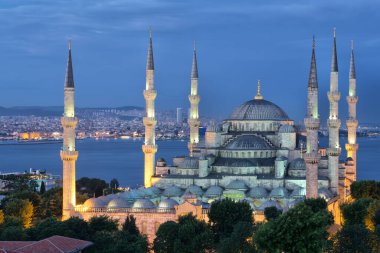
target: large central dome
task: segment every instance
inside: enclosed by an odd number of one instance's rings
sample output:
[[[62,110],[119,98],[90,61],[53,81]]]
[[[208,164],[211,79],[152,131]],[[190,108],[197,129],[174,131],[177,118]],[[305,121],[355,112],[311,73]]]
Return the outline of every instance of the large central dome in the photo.
[[[232,120],[276,120],[274,121],[288,120],[289,118],[287,114],[277,105],[269,101],[262,99],[254,99],[248,101],[244,103],[235,110],[231,115],[229,119]]]

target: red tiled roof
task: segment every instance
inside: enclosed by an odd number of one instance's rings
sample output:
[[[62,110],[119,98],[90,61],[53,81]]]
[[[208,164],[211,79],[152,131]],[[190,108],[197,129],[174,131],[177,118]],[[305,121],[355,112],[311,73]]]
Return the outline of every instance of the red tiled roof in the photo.
[[[40,252],[49,253],[74,253],[79,251],[93,244],[91,242],[67,237],[59,236],[54,236],[35,242],[32,241],[28,242],[0,242],[0,248],[3,252],[12,253],[12,252],[17,253],[42,253]]]

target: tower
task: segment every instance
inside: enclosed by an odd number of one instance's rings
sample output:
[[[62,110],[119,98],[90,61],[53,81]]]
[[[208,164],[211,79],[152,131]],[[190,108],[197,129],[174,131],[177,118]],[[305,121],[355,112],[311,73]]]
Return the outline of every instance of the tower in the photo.
[[[338,64],[337,60],[336,37],[336,32],[334,27],[334,36],[333,43],[332,58],[330,78],[330,90],[328,93],[328,97],[330,105],[330,110],[329,117],[327,121],[328,130],[329,134],[329,146],[327,150],[328,160],[328,174],[330,181],[330,189],[334,194],[338,194],[339,174],[339,168],[338,170],[339,162],[339,156],[341,152],[339,141],[339,130],[341,123],[338,117],[338,103],[340,99],[340,93],[338,89]]]
[[[318,198],[318,166],[320,158],[318,145],[318,131],[320,127],[320,121],[318,111],[318,87],[317,74],[315,54],[315,40],[313,36],[311,64],[308,84],[307,107],[307,115],[304,121],[305,126],[307,133],[307,138],[306,153],[304,157],[305,162],[307,167],[306,172],[306,198]]]
[[[354,59],[354,50],[352,42],[351,53],[350,65],[349,78],[349,95],[347,96],[347,100],[349,112],[349,116],[346,122],[347,127],[348,131],[348,142],[345,146],[347,153],[347,158],[352,158],[352,165],[349,170],[346,174],[350,181],[356,181],[356,170],[357,158],[356,154],[357,154],[358,145],[356,142],[356,134],[358,123],[356,116],[356,105],[358,101],[358,97],[356,95],[356,75]]]
[[[196,49],[194,44],[193,59],[191,77],[191,92],[189,96],[190,108],[188,119],[188,123],[190,128],[190,139],[188,145],[189,150],[190,152],[190,156],[194,155],[193,154],[194,147],[199,143],[199,128],[200,124],[198,106],[200,101],[200,97],[198,94],[198,70],[197,66]]]
[[[75,136],[76,138],[75,130],[78,120],[75,116],[74,97],[74,83],[72,62],[71,49],[71,41],[69,41],[68,61],[67,65],[64,89],[64,113],[61,118],[61,122],[63,129],[63,144],[62,149],[60,152],[61,159],[63,163],[63,202],[62,219],[65,220],[71,217],[72,213],[74,212],[74,208],[76,204],[76,161],[78,156],[78,152],[75,148]]]
[[[154,87],[154,68],[153,53],[152,38],[152,34],[150,31],[150,39],[147,59],[146,72],[146,87],[143,94],[146,102],[146,115],[143,119],[143,123],[145,127],[145,141],[142,147],[144,154],[144,187],[152,187],[152,176],[155,175],[155,154],[157,151],[157,147],[155,143],[155,129],[157,121],[155,117],[155,107],[154,103],[157,93]]]

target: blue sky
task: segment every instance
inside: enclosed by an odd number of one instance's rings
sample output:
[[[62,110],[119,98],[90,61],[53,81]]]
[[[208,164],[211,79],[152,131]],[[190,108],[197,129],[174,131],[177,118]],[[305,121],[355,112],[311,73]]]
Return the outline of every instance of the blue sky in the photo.
[[[67,55],[67,40],[72,37],[73,43],[74,74],[76,85],[76,102],[78,106],[105,106],[144,105],[142,93],[145,83],[145,70],[149,25],[153,29],[154,53],[156,73],[155,85],[158,92],[157,106],[160,110],[178,107],[188,108],[187,96],[190,90],[190,77],[193,40],[197,43],[200,91],[201,99],[200,114],[224,118],[237,106],[255,95],[257,78],[261,80],[263,97],[278,104],[296,121],[303,119],[306,109],[306,89],[311,53],[311,38],[315,33],[317,46],[316,51],[318,75],[320,88],[320,112],[324,123],[328,112],[328,102],[326,94],[328,88],[333,26],[337,28],[338,59],[340,73],[339,86],[342,93],[340,108],[342,120],[347,116],[346,98],[348,91],[348,76],[350,41],[355,40],[356,65],[359,97],[358,112],[360,122],[380,122],[378,110],[380,103],[378,96],[380,76],[380,13],[380,2],[367,0],[269,1],[233,1],[221,0],[215,1],[118,0],[0,0],[0,106],[27,105],[61,105],[63,100],[63,86]]]

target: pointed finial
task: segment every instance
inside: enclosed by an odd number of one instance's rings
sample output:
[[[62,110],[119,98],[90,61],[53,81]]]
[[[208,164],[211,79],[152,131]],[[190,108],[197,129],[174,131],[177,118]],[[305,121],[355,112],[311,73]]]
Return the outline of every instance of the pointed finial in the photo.
[[[255,97],[256,100],[260,100],[264,98],[263,97],[261,94],[261,85],[260,80],[258,80],[257,87],[257,95]]]

